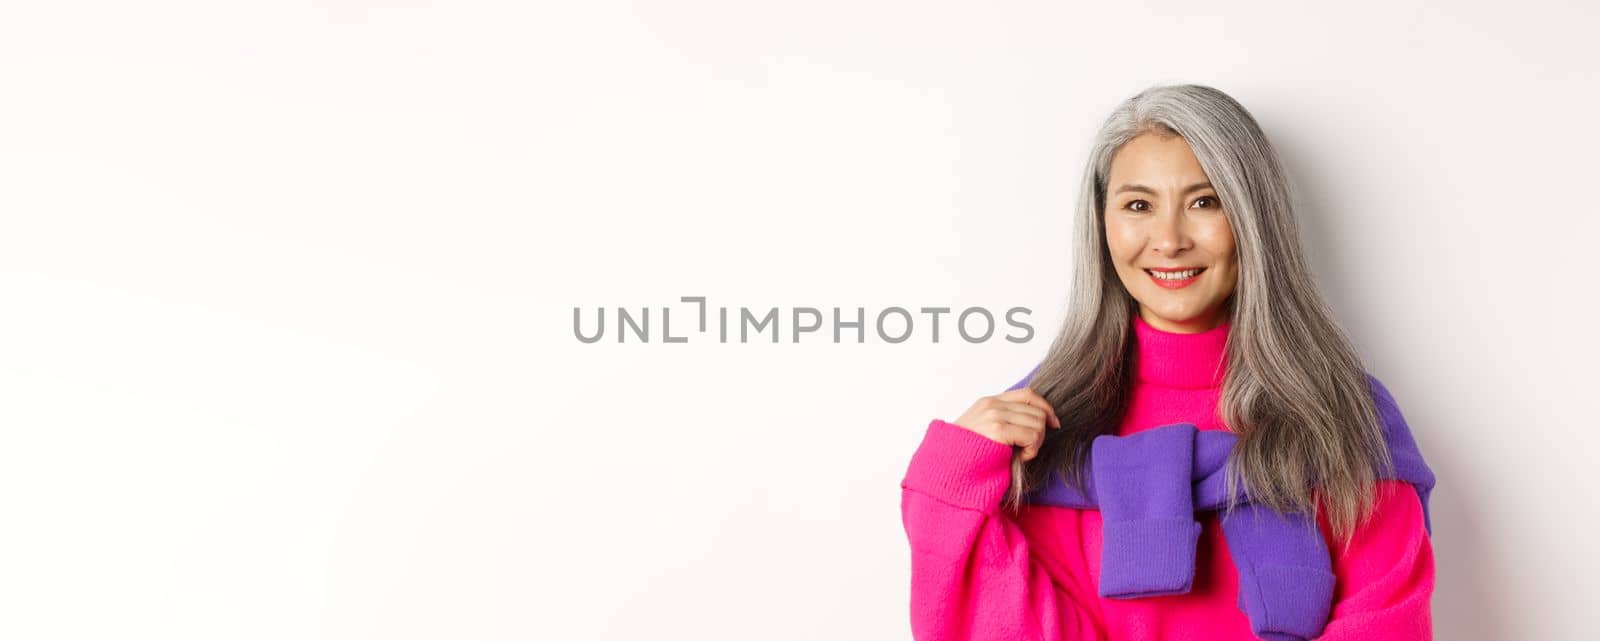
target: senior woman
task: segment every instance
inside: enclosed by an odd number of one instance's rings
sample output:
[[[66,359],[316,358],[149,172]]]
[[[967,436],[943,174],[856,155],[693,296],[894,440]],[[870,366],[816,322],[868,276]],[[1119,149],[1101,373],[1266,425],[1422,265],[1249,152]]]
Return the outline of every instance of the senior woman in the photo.
[[[1076,212],[1075,280],[1065,323],[1040,364],[1010,390],[980,398],[955,421],[932,420],[902,480],[902,516],[912,552],[911,623],[917,641],[1012,639],[1073,641],[1430,639],[1434,564],[1426,499],[1434,481],[1391,395],[1364,365],[1317,289],[1304,258],[1285,173],[1259,125],[1237,100],[1209,86],[1152,86],[1119,105],[1105,122],[1089,155]]]

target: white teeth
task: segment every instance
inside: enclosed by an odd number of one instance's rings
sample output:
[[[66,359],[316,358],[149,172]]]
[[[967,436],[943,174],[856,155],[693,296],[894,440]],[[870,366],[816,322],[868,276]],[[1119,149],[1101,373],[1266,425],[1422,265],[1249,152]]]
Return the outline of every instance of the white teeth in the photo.
[[[1199,273],[1202,269],[1192,269],[1179,272],[1163,272],[1151,270],[1150,273],[1158,279],[1169,280],[1181,280],[1189,278]]]

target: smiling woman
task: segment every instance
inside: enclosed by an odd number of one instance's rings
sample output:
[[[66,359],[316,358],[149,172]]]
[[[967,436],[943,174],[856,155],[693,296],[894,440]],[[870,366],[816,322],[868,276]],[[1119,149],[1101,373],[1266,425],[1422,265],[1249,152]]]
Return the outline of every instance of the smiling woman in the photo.
[[[911,624],[918,641],[968,639],[1153,641],[1168,639],[1327,641],[1430,639],[1434,571],[1426,497],[1434,482],[1391,394],[1365,367],[1317,289],[1305,262],[1285,172],[1256,120],[1233,98],[1208,86],[1151,87],[1121,104],[1105,121],[1089,155],[1077,207],[1074,281],[1065,321],[1042,363],[1010,390],[981,397],[955,421],[932,419],[902,481],[902,516],[912,552]]]

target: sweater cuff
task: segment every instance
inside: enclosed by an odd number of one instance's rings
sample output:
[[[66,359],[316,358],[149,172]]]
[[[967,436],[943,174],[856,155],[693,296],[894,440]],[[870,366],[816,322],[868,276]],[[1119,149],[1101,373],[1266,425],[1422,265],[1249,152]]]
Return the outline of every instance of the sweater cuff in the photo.
[[[1102,523],[1103,533],[1102,562],[1099,592],[1102,597],[1124,599],[1187,593],[1191,590],[1196,569],[1196,558],[1201,524],[1189,516],[1174,519],[1160,518],[1129,521],[1106,521]]]
[[[1250,620],[1252,632],[1259,638],[1269,641],[1303,641],[1321,636],[1331,615],[1336,576],[1322,569],[1287,565],[1268,564],[1254,567],[1254,587],[1241,585],[1240,598],[1242,609]]]
[[[1010,485],[1010,466],[1013,450],[1012,446],[994,441],[960,426],[934,418],[928,426],[923,440],[914,454],[901,484],[903,488],[919,491],[956,506],[988,513],[995,512]]]

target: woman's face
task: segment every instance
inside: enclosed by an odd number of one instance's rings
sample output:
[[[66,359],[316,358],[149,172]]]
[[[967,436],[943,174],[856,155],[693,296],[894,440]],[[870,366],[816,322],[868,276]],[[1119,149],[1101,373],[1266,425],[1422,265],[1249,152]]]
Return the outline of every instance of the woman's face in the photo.
[[[1113,157],[1108,174],[1104,220],[1108,250],[1122,283],[1139,305],[1142,318],[1154,328],[1181,333],[1193,333],[1213,328],[1223,321],[1222,310],[1237,281],[1237,258],[1234,237],[1221,202],[1186,141],[1181,137],[1147,133],[1128,141]],[[1175,277],[1161,280],[1156,274],[1171,274]]]

